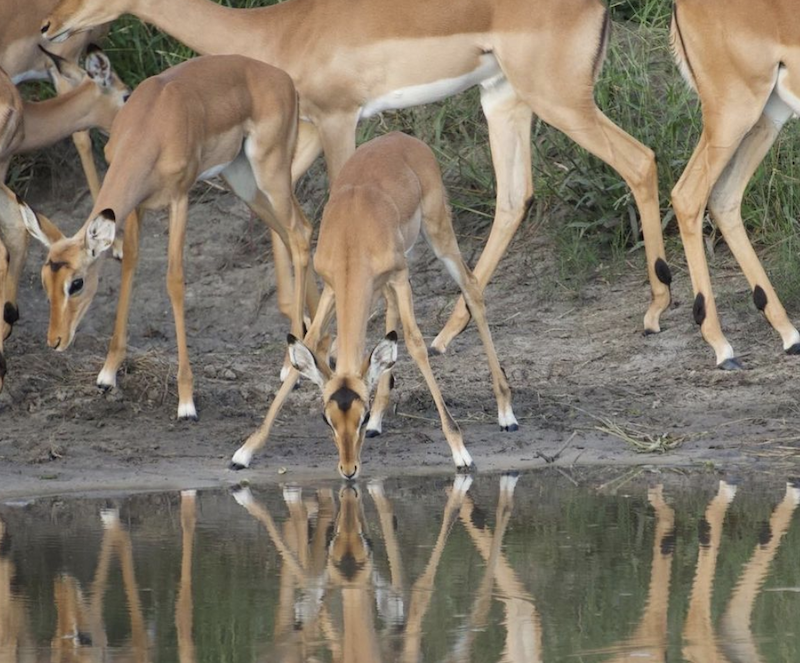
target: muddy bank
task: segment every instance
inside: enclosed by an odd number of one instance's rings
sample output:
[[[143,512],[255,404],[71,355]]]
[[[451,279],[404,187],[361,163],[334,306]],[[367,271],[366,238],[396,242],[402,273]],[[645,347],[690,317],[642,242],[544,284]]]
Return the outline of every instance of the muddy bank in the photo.
[[[319,391],[306,381],[291,397],[268,444],[247,472],[235,473],[226,468],[229,457],[263,417],[276,387],[288,323],[278,315],[267,233],[233,196],[202,184],[191,206],[186,251],[186,317],[200,423],[176,422],[176,358],[172,314],[166,290],[166,219],[152,214],[145,221],[130,324],[129,358],[115,390],[104,395],[93,386],[111,337],[120,266],[110,259],[104,266],[99,292],[68,353],[56,354],[45,346],[48,307],[38,278],[44,251],[32,246],[20,293],[22,317],[5,348],[10,370],[0,398],[0,496],[108,488],[131,489],[218,485],[247,478],[262,482],[335,476],[335,450],[320,416]],[[798,358],[783,355],[779,340],[753,307],[749,289],[724,250],[718,251],[712,271],[724,328],[748,370],[730,373],[718,370],[692,319],[690,286],[681,255],[673,253],[673,307],[663,315],[663,333],[643,338],[640,322],[649,298],[642,255],[634,254],[620,276],[609,279],[602,270],[575,295],[557,283],[551,242],[525,224],[489,288],[486,299],[496,345],[512,386],[520,431],[501,434],[497,429],[488,371],[476,331],[470,326],[445,355],[431,360],[450,409],[463,428],[466,443],[481,470],[531,468],[555,463],[565,469],[586,464],[659,464],[774,473],[794,473],[800,453],[800,412],[795,391]],[[397,411],[385,420],[383,436],[366,442],[363,459],[365,476],[446,472],[453,466],[424,382],[401,345],[393,399]],[[450,312],[456,290],[427,247],[420,242],[412,257],[417,316],[426,340],[432,340]],[[73,232],[84,220],[90,206],[86,194],[45,191],[31,201],[66,231]],[[472,264],[484,242],[485,231],[475,232],[471,218],[456,218],[463,253]],[[383,322],[376,316],[370,338],[377,342]]]

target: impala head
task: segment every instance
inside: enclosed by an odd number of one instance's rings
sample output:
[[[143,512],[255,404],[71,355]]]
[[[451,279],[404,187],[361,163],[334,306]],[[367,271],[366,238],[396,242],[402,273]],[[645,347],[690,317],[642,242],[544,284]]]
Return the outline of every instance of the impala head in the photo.
[[[87,48],[83,68],[41,47],[40,48],[49,60],[48,72],[54,86],[59,94],[66,94],[73,90],[88,90],[93,100],[93,112],[98,127],[109,133],[115,116],[130,96],[131,90],[119,77],[113,69],[108,57],[100,47],[92,44]]]
[[[77,327],[96,294],[98,284],[100,257],[113,243],[116,232],[115,216],[112,210],[105,210],[85,224],[73,237],[67,238],[46,218],[35,213],[27,205],[23,217],[28,232],[48,248],[47,259],[41,273],[43,285],[50,303],[50,321],[48,331],[48,345],[58,351],[65,351],[72,342]]]
[[[381,374],[393,366],[397,358],[397,332],[390,332],[375,348],[363,364],[360,375],[336,375],[326,363],[318,359],[311,351],[292,335],[288,337],[290,361],[301,374],[319,386],[322,391],[323,405],[323,419],[333,431],[334,440],[339,453],[339,471],[344,479],[352,480],[358,476],[361,464],[360,455],[365,433],[364,425],[369,416],[370,398]]]
[[[128,11],[128,5],[133,4],[127,0],[61,0],[44,21],[41,27],[41,33],[45,39],[58,43],[63,42],[72,35],[112,21]]]
[[[360,492],[355,485],[345,485],[339,491],[340,507],[335,526],[334,535],[329,546],[329,567],[333,578],[336,582],[347,585],[363,585],[368,582],[372,572],[372,546],[364,531],[364,522]]]

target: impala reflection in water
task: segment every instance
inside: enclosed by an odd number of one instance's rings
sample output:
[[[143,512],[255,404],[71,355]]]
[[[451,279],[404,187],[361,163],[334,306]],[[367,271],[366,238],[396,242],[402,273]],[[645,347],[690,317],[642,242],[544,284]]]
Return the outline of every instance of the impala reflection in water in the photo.
[[[48,498],[0,506],[0,662],[45,661],[180,662],[404,661],[503,662],[684,660],[698,663],[800,660],[796,620],[800,601],[800,539],[795,514],[800,497],[798,485],[735,485],[698,476],[687,485],[626,485],[627,494],[606,492],[590,475],[566,477],[539,471],[520,478],[515,475],[371,481],[359,484],[276,487],[70,500]]]

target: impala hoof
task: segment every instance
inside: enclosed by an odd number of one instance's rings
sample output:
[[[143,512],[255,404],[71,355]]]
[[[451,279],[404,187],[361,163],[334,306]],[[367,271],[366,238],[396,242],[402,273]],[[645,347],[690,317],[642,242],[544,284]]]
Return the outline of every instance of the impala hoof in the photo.
[[[373,438],[377,437],[381,435],[381,431],[376,429],[368,429],[365,434],[366,439],[367,438]]]
[[[661,330],[657,330],[651,329],[646,328],[643,332],[643,336],[647,337],[648,336],[659,334]]]
[[[502,426],[500,427],[501,431],[506,432],[514,432],[519,430],[519,426],[516,422],[512,424],[507,426]]]
[[[734,358],[728,358],[718,365],[719,369],[728,371],[741,370],[744,368],[741,362],[737,358],[733,357]]]
[[[457,474],[470,474],[477,471],[477,467],[473,461],[470,464],[462,466],[457,467]]]
[[[789,347],[786,351],[786,354],[791,355],[800,355],[800,342],[798,342]]]
[[[445,352],[445,348],[441,348],[437,347],[432,344],[428,347],[428,352],[429,356],[436,356],[443,355]]]
[[[196,409],[193,402],[190,402],[179,405],[177,417],[180,420],[191,421],[195,422],[199,421]]]
[[[248,468],[246,467],[248,466],[232,461],[229,464],[229,469],[236,471],[240,471]]]

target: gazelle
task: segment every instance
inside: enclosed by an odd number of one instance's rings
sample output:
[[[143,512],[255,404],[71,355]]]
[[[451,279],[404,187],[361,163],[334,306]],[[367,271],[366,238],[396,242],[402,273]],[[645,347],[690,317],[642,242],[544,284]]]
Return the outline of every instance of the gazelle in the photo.
[[[96,46],[89,46],[84,65],[84,69],[54,54],[46,53],[50,63],[49,73],[55,85],[62,93],[58,97],[40,102],[24,101],[10,81],[0,87],[0,97],[7,100],[15,98],[14,106],[20,114],[14,131],[7,140],[0,141],[0,184],[4,181],[10,161],[13,155],[45,147],[69,136],[95,128],[108,132],[117,113],[130,94],[130,89],[117,77],[106,54]],[[0,236],[6,236],[10,257],[4,313],[4,336],[8,336],[14,323],[20,318],[17,300],[18,284],[27,253],[28,237],[22,224],[14,224],[13,219],[5,220],[0,214]]]
[[[718,368],[739,369],[741,365],[720,326],[704,249],[702,228],[706,205],[753,290],[753,302],[781,337],[784,350],[789,354],[800,354],[800,334],[789,320],[747,236],[741,217],[741,202],[748,182],[787,121],[800,112],[800,59],[797,48],[800,32],[795,3],[791,0],[676,0],[673,11],[671,38],[676,59],[685,78],[700,96],[703,116],[703,131],[694,152],[671,196],[681,233],[695,296],[693,314],[704,338],[714,349]]]
[[[275,417],[300,373],[322,389],[324,421],[331,427],[339,454],[339,471],[344,478],[353,479],[359,474],[362,442],[368,430],[379,432],[383,411],[388,402],[389,379],[383,380],[374,411],[368,418],[371,395],[380,377],[394,365],[398,353],[394,315],[387,314],[387,337],[376,346],[368,360],[364,359],[367,325],[373,300],[382,292],[396,304],[386,311],[399,310],[407,348],[424,377],[435,403],[458,470],[471,470],[473,461],[463,442],[459,427],[449,413],[429,365],[426,348],[415,319],[406,255],[421,232],[468,300],[485,349],[492,376],[500,426],[504,430],[516,430],[518,426],[511,407],[511,392],[496,354],[487,322],[482,294],[476,280],[466,266],[459,251],[439,167],[431,150],[423,142],[401,133],[391,133],[361,146],[335,179],[321,223],[313,267],[325,283],[319,306],[304,344],[289,336],[289,357],[296,371],[290,374],[276,396],[262,425],[233,456],[232,465],[237,470],[248,466],[254,452],[264,444]],[[334,372],[313,353],[332,313],[335,300],[339,351]]]
[[[659,318],[670,302],[670,272],[664,259],[654,154],[610,121],[596,106],[592,90],[608,44],[610,20],[607,7],[598,0],[458,0],[451,2],[376,0],[291,0],[268,7],[232,10],[207,0],[61,0],[41,28],[46,39],[58,41],[129,12],[167,32],[199,53],[241,53],[276,65],[291,74],[300,95],[303,124],[292,173],[298,178],[324,149],[329,175],[333,180],[354,150],[357,121],[389,109],[405,108],[443,99],[479,84],[482,107],[488,123],[498,200],[491,235],[474,271],[481,288],[485,287],[525,214],[532,194],[530,131],[533,112],[618,171],[631,188],[641,215],[652,300],[643,322],[646,332],[659,332]],[[470,320],[463,298],[432,347],[441,352]]]
[[[0,3],[0,66],[11,78],[15,84],[28,80],[47,80],[50,60],[39,48],[41,41],[40,29],[42,21],[57,4],[57,0],[13,0]],[[108,25],[100,25],[53,46],[50,51],[73,64],[77,64],[86,51],[89,45],[102,39],[108,32]],[[92,196],[96,197],[100,187],[99,179],[92,154],[91,138],[87,130],[72,134]],[[58,89],[59,95],[65,90]]]
[[[167,285],[175,320],[178,349],[178,419],[197,419],[185,332],[183,254],[190,188],[199,179],[220,173],[234,191],[275,230],[291,248],[296,280],[292,332],[301,334],[311,228],[293,194],[290,167],[297,131],[297,97],[289,75],[264,63],[239,56],[207,56],[188,61],[141,83],[115,120],[105,154],[111,165],[89,219],[73,237],[66,239],[54,225],[42,222],[34,215],[26,215],[27,229],[50,250],[41,277],[52,306],[47,344],[61,352],[69,347],[78,325],[97,291],[100,258],[115,240],[117,223],[139,206],[148,209],[170,206],[169,256]],[[123,244],[122,283],[115,327],[106,361],[96,383],[106,389],[116,385],[116,374],[126,354],[127,323],[133,275],[138,256],[138,220],[128,221]]]

